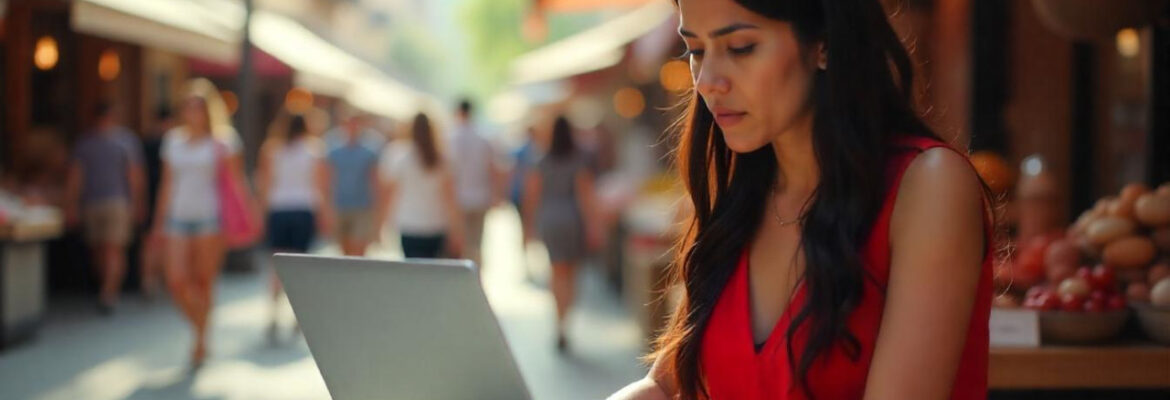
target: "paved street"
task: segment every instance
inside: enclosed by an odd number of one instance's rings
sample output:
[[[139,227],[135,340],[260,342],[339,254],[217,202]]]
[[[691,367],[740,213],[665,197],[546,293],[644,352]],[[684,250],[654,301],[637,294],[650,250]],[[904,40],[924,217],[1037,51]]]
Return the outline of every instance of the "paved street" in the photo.
[[[128,296],[114,316],[100,318],[87,298],[54,298],[43,330],[35,340],[0,354],[0,399],[328,399],[328,394],[303,339],[283,330],[280,344],[273,346],[263,337],[270,306],[267,301],[267,272],[225,274],[218,288],[211,345],[212,357],[198,375],[190,376],[184,371],[190,337],[186,325],[166,299],[147,302],[137,296]],[[568,356],[558,356],[553,347],[553,301],[542,284],[548,268],[535,262],[531,267],[533,281],[525,279],[518,221],[513,210],[497,210],[489,214],[485,259],[487,292],[530,388],[538,399],[599,399],[645,372],[636,359],[642,352],[638,329],[627,318],[619,299],[603,284],[599,273],[591,268],[583,270],[578,310],[572,319],[573,352]],[[395,257],[397,248],[377,248],[377,257]],[[283,314],[291,325],[291,311],[285,302]],[[327,247],[322,253],[335,252]]]

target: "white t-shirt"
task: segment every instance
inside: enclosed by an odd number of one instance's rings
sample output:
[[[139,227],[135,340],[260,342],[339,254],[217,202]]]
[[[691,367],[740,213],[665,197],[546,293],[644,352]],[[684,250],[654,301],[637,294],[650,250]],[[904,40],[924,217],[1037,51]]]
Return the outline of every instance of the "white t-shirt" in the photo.
[[[490,142],[475,132],[471,124],[456,127],[451,142],[451,162],[454,167],[456,195],[460,207],[464,210],[483,210],[491,207],[492,176],[491,165],[493,151]]]
[[[442,194],[442,177],[439,169],[428,170],[423,166],[421,158],[412,144],[396,144],[385,148],[379,164],[380,176],[384,179],[395,183],[397,195],[394,222],[401,233],[415,235],[437,235],[445,232],[447,225],[447,219],[444,213]]]
[[[216,177],[219,153],[217,146],[218,141],[209,137],[191,140],[184,128],[180,127],[171,130],[165,134],[161,148],[161,157],[170,168],[171,184],[170,203],[168,209],[169,218],[182,221],[199,221],[214,220],[218,218],[218,203]],[[231,143],[224,143],[222,148],[233,154],[239,149]]]
[[[321,157],[320,152],[304,139],[300,139],[284,145],[274,151],[272,162],[272,184],[268,197],[269,208],[274,211],[295,211],[311,209],[318,202],[317,193],[314,189],[315,168]]]

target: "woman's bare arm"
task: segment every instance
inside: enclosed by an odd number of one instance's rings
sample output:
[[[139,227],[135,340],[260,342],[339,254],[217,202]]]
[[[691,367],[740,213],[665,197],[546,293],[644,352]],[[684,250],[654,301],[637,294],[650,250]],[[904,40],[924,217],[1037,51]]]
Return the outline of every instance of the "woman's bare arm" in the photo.
[[[900,399],[945,399],[950,397],[966,338],[971,312],[974,306],[985,247],[983,194],[976,174],[964,157],[950,150],[941,148],[926,151],[912,162],[904,175],[890,225],[891,266],[884,313],[866,386],[865,400]]]

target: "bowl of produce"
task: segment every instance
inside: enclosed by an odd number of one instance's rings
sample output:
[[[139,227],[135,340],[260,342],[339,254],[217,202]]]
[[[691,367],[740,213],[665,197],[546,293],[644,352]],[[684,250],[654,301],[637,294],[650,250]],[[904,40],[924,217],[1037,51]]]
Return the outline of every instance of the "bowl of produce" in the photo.
[[[1170,276],[1160,276],[1155,270],[1151,270],[1151,281],[1154,281],[1148,293],[1142,293],[1144,286],[1137,284],[1131,285],[1132,299],[1131,306],[1135,310],[1144,332],[1153,340],[1164,344],[1170,344]]]
[[[1092,344],[1105,342],[1117,337],[1123,329],[1129,313],[1125,296],[1117,290],[1117,282],[1112,268],[1102,265],[1091,269],[1087,267],[1079,268],[1075,275],[1064,279],[1056,286],[1037,286],[1028,292],[1024,307],[1040,311],[1039,316],[1041,338],[1044,342],[1062,344]]]

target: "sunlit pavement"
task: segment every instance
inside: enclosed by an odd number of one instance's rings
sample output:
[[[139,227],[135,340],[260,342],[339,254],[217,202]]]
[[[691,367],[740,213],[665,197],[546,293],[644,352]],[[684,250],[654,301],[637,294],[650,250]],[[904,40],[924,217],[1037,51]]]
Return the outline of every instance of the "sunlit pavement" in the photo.
[[[47,322],[35,340],[0,353],[0,399],[328,399],[328,393],[303,339],[293,335],[291,328],[280,331],[281,343],[272,346],[264,336],[270,310],[267,292],[268,270],[261,273],[226,274],[219,284],[211,340],[212,357],[196,375],[185,370],[190,335],[183,320],[165,298],[149,303],[136,296],[127,297],[113,317],[99,317],[91,304],[82,298],[53,299]],[[598,399],[646,373],[637,360],[642,350],[639,331],[627,318],[619,300],[601,281],[599,272],[583,268],[578,307],[571,321],[572,350],[569,355],[559,355],[554,351],[552,298],[540,283],[547,275],[547,266],[535,261],[529,268],[531,281],[525,275],[518,220],[514,211],[502,209],[489,213],[485,241],[486,284],[489,298],[530,388],[537,399]],[[376,257],[395,257],[398,246],[384,246],[374,251]],[[286,327],[291,326],[291,312],[285,303],[282,313]],[[326,247],[322,253],[336,252]]]

